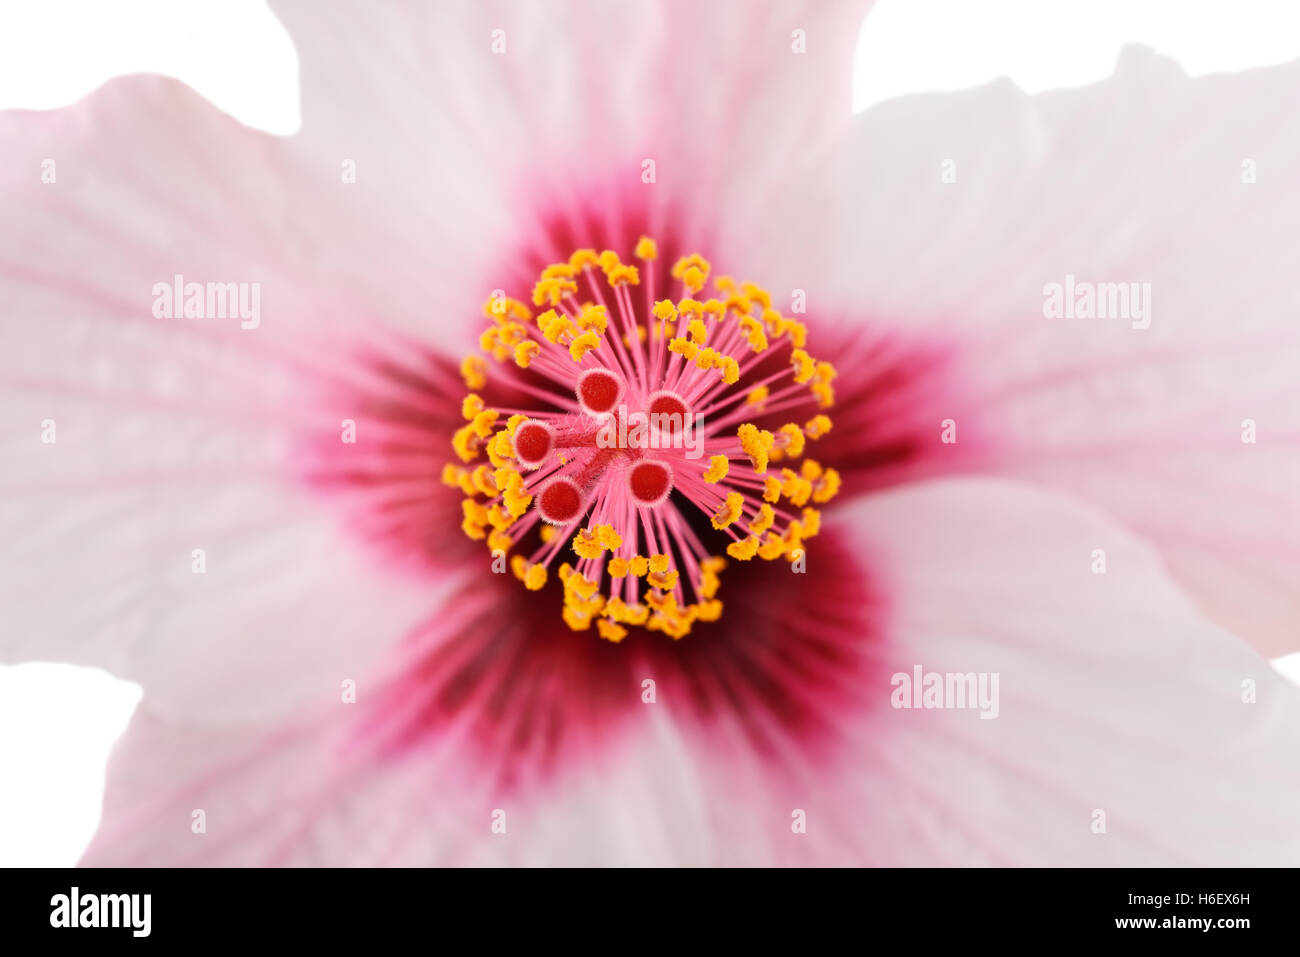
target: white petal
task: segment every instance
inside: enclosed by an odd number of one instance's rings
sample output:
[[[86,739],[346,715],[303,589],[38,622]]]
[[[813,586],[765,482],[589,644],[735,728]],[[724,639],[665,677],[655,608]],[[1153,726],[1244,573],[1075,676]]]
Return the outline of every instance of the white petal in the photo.
[[[964,93],[909,97],[876,106],[861,115],[852,137],[830,156],[816,161],[751,222],[741,222],[734,247],[752,273],[771,276],[774,287],[806,289],[810,319],[860,324],[867,335],[946,346],[957,358],[934,388],[952,397],[935,422],[951,416],[959,425],[960,468],[1032,478],[1099,502],[1159,547],[1174,574],[1213,618],[1270,655],[1294,648],[1300,633],[1300,540],[1300,323],[1295,322],[1300,246],[1290,225],[1300,218],[1300,123],[1293,106],[1300,64],[1189,80],[1172,62],[1129,48],[1106,83],[1029,97],[1004,81]],[[1047,285],[1066,287],[1069,277],[1080,283],[1136,283],[1151,309],[1127,318],[1046,318]],[[774,240],[758,224],[773,218],[786,227]]]
[[[819,737],[787,734],[772,718],[781,708],[729,711],[724,697],[706,718],[687,698],[663,693],[620,733],[523,790],[503,791],[467,755],[482,702],[465,701],[462,715],[403,751],[380,750],[362,718],[367,704],[330,706],[288,725],[212,731],[165,720],[141,707],[110,775],[104,828],[88,863],[493,864],[1282,864],[1300,861],[1300,830],[1294,814],[1300,776],[1292,759],[1300,732],[1300,693],[1239,641],[1203,622],[1144,547],[1093,511],[1018,484],[962,479],[872,497],[848,511],[841,527],[859,545],[866,591],[884,590],[891,615],[887,634],[844,634],[844,661],[863,656],[872,667],[844,673],[847,702],[828,710],[828,726]],[[984,720],[978,710],[895,710],[891,675],[926,671],[998,673],[997,717]],[[528,693],[496,702],[527,724],[537,694],[562,694],[581,669],[546,670],[542,655],[527,680]],[[804,593],[811,604],[822,598],[814,539]],[[188,830],[193,809],[206,809],[208,831],[200,838]],[[1092,573],[1095,547],[1106,548],[1107,572]],[[796,673],[825,665],[789,659],[783,664]],[[496,811],[505,812],[505,834],[491,830]],[[728,601],[762,602],[754,595],[728,595]],[[1246,680],[1254,681],[1252,702],[1242,698]],[[774,687],[795,694],[799,681]]]
[[[707,5],[684,0],[656,3],[407,2],[382,6],[278,0],[271,5],[287,26],[300,53],[303,75],[303,137],[323,155],[353,157],[384,198],[436,229],[456,229],[467,220],[497,225],[504,258],[538,226],[538,212],[569,212],[581,201],[617,218],[616,204],[643,203],[665,209],[671,203],[697,236],[730,214],[718,192],[735,190],[750,202],[851,119],[851,62],[868,0],[833,2],[715,0]],[[486,174],[498,183],[505,205],[494,210],[462,194],[463,183]],[[642,179],[646,159],[657,164],[653,184]]]
[[[1244,644],[1199,620],[1194,608],[1165,575],[1156,554],[1099,515],[1032,488],[990,481],[956,480],[924,485],[868,499],[853,509],[852,521],[890,581],[896,582],[898,643],[889,656],[899,671],[999,674],[997,717],[984,720],[978,710],[886,710],[859,730],[862,750],[850,773],[862,789],[861,807],[874,809],[864,849],[882,863],[1144,864],[1293,864],[1300,859],[1300,829],[1294,814],[1300,775],[1291,759],[1300,730],[1300,695]],[[1098,573],[1096,549],[1105,550],[1105,573]]]
[[[333,699],[341,680],[363,671],[426,605],[429,585],[404,583],[345,540],[339,520],[310,495],[302,473],[312,436],[332,436],[335,457],[353,451],[339,442],[343,417],[364,418],[341,383],[363,377],[354,353],[362,330],[376,354],[393,345],[393,333],[373,324],[377,307],[395,324],[429,324],[422,307],[400,290],[404,253],[385,244],[346,204],[334,162],[313,174],[283,141],[236,124],[173,79],[134,77],[117,80],[67,111],[0,113],[6,228],[0,235],[0,291],[6,347],[0,357],[4,428],[0,451],[0,523],[6,544],[0,578],[9,624],[1,653],[6,661],[52,659],[99,665],[143,685],[149,701],[198,713],[240,714],[275,710],[303,697]],[[170,286],[178,273],[188,282],[239,283],[259,289],[260,314],[225,318],[157,318],[155,284]],[[370,274],[362,250],[385,262],[384,277]]]

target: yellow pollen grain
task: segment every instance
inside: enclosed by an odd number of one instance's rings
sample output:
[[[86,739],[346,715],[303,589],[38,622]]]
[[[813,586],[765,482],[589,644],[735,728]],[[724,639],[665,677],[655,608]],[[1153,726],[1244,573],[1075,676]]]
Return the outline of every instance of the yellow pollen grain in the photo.
[[[729,469],[729,462],[727,456],[723,455],[714,455],[710,457],[710,464],[708,469],[703,473],[703,477],[706,482],[712,484],[716,484],[726,477]]]
[[[591,622],[591,618],[590,614],[585,614],[577,610],[570,606],[566,605],[562,611],[562,618],[571,630],[576,631],[582,631],[589,630]]]
[[[805,424],[804,429],[808,436],[814,439],[819,439],[830,431],[832,426],[831,419],[824,414],[818,414]]]
[[[574,550],[582,559],[597,559],[604,551],[605,547],[599,540],[595,532],[590,529],[581,529],[571,542]]]
[[[588,304],[583,308],[578,320],[578,325],[585,330],[594,329],[600,333],[605,333],[608,325],[608,314],[605,306]]]
[[[492,475],[492,471],[488,465],[483,464],[474,469],[471,478],[476,490],[489,497],[495,496],[499,490]]]
[[[566,262],[548,265],[541,273],[541,278],[545,279],[556,278],[562,278],[569,279],[573,278],[577,271],[571,264]]]
[[[677,316],[677,310],[672,301],[667,299],[657,301],[654,305],[652,312],[655,318],[665,322],[671,322],[675,320]]]
[[[698,603],[692,607],[695,613],[696,620],[703,622],[715,622],[720,619],[723,609],[723,603],[718,600],[711,600]]]
[[[637,258],[648,261],[652,261],[656,259],[658,254],[656,241],[646,236],[641,236],[634,250],[634,254]]]
[[[713,527],[720,530],[725,529],[739,518],[742,510],[744,500],[742,493],[732,492],[727,495],[723,503],[711,519]]]
[[[576,270],[580,270],[588,266],[598,265],[599,259],[596,250],[589,248],[582,248],[574,251],[569,258],[569,264]]]
[[[460,371],[467,387],[473,390],[485,388],[487,381],[487,363],[482,357],[472,355],[465,357],[460,366]]]
[[[516,472],[509,479],[503,491],[503,500],[509,514],[516,519],[524,516],[534,497],[525,492],[521,476]]]
[[[671,571],[657,572],[653,571],[648,574],[646,579],[648,584],[657,589],[664,591],[670,591],[676,587],[679,575],[677,571]]]
[[[573,332],[573,326],[567,317],[552,312],[551,316],[541,328],[544,336],[551,343],[558,345],[560,338]]]
[[[804,432],[797,424],[790,423],[781,427],[778,431],[785,439],[783,450],[784,454],[796,459],[802,455],[805,447],[806,438]]]
[[[702,571],[701,576],[701,582],[698,589],[700,596],[706,599],[712,599],[716,594],[720,585],[721,578],[715,573],[707,571]]]
[[[503,532],[508,530],[514,523],[513,519],[507,512],[503,510],[500,504],[493,504],[488,509],[488,519],[494,530]]]
[[[786,552],[787,544],[781,537],[770,532],[765,542],[759,547],[758,552],[759,557],[765,560],[773,560],[782,556]]]
[[[514,322],[507,322],[500,327],[499,339],[502,346],[507,347],[512,347],[519,343],[526,334],[526,329],[522,324]]]
[[[486,410],[476,413],[470,425],[477,436],[486,439],[492,435],[496,421],[500,414],[497,410]]]
[[[600,346],[600,338],[595,332],[590,330],[573,339],[569,347],[569,352],[574,362],[580,362],[589,351]]]
[[[769,344],[762,325],[758,320],[750,316],[743,316],[740,321],[740,329],[752,351],[757,353],[766,350]]]
[[[565,295],[577,292],[577,284],[570,279],[557,277],[555,278],[542,278],[534,287],[532,298],[533,304],[539,306],[545,303],[554,306],[559,304]]]
[[[742,285],[742,290],[746,296],[759,303],[762,308],[766,309],[770,309],[772,300],[770,294],[765,290],[751,282],[744,282]]]
[[[524,341],[515,346],[515,360],[517,365],[521,368],[528,368],[535,357],[540,353],[541,349],[540,344],[532,341]]]
[[[606,276],[607,280],[611,286],[628,285],[639,285],[639,272],[636,266],[620,264],[607,271]]]
[[[670,274],[673,278],[686,282],[688,273],[693,269],[699,276],[699,286],[691,291],[696,291],[703,286],[711,267],[709,262],[698,254],[694,253],[680,259],[671,267]]]
[[[462,528],[472,540],[482,540],[486,539],[487,510],[480,503],[468,498],[462,501],[463,515]]]
[[[738,433],[744,453],[749,457],[755,472],[761,474],[766,472],[768,465],[769,453],[774,444],[775,438],[771,432],[759,429],[751,423],[746,423],[739,426]]]
[[[681,299],[676,307],[678,313],[683,319],[702,318],[704,314],[704,304],[690,297]]]
[[[601,618],[596,621],[597,630],[601,637],[614,643],[621,642],[628,633],[627,629],[605,618]]]
[[[566,590],[584,599],[591,599],[598,586],[598,582],[587,578],[577,571],[572,571],[564,582]]]
[[[791,365],[795,367],[794,382],[801,385],[811,380],[815,374],[816,364],[806,351],[797,348],[792,351],[791,358]]]
[[[477,443],[473,442],[475,435],[472,423],[459,429],[453,434],[452,441],[453,448],[462,461],[469,462],[473,461],[478,455]]]
[[[725,301],[725,307],[738,317],[743,317],[747,315],[751,307],[750,301],[747,297],[739,295],[730,295]]]
[[[811,482],[789,469],[782,469],[782,491],[795,506],[800,507],[804,506],[813,493],[813,487]]]
[[[727,553],[732,557],[742,561],[750,561],[758,551],[760,541],[752,535],[740,541],[731,543],[727,547]]]
[[[812,497],[814,502],[818,504],[823,504],[829,501],[839,492],[841,485],[841,477],[837,470],[827,468]]]
[[[669,351],[683,355],[688,360],[694,360],[700,350],[698,345],[683,337],[678,337],[670,340],[669,347]]]

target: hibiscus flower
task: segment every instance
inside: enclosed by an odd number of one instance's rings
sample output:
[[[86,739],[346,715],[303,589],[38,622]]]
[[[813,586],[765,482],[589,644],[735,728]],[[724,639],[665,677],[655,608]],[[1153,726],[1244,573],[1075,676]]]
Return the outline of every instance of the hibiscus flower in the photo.
[[[1030,98],[1008,83],[849,111],[850,66],[863,3],[332,4],[276,2],[302,56],[303,131],[285,139],[246,129],[170,78],[118,78],[64,111],[0,113],[5,427],[5,660],[54,659],[96,665],[143,685],[144,697],[113,757],[91,864],[888,864],[1295,863],[1300,698],[1259,656],[1291,649],[1297,632],[1297,326],[1292,320],[1300,128],[1291,105],[1298,65],[1193,80],[1153,53],[1128,50],[1105,83]],[[1145,322],[1045,315],[1045,285],[1149,282]],[[620,410],[698,416],[644,428],[660,448],[603,433]]]

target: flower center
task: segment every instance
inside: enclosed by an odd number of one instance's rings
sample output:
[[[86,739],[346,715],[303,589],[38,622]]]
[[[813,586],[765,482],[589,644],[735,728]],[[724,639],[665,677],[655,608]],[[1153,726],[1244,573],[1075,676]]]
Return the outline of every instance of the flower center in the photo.
[[[542,270],[528,305],[499,291],[484,307],[490,324],[479,340],[483,354],[467,356],[460,368],[470,391],[461,405],[466,424],[451,439],[458,460],[444,466],[443,481],[464,491],[462,528],[470,538],[487,542],[496,572],[508,567],[531,591],[544,589],[553,567],[564,588],[563,618],[573,630],[590,630],[617,643],[635,626],[681,638],[698,622],[717,621],[724,608],[718,595],[726,558],[799,561],[821,522],[817,508],[838,492],[840,475],[803,456],[805,444],[829,431],[835,369],[806,352],[806,326],[775,311],[770,294],[756,285],[716,276],[710,298],[697,298],[709,283],[710,264],[696,253],[677,260],[664,278],[675,298],[655,298],[658,251],[655,241],[643,237],[634,251],[640,266],[622,263],[617,251],[582,249]]]

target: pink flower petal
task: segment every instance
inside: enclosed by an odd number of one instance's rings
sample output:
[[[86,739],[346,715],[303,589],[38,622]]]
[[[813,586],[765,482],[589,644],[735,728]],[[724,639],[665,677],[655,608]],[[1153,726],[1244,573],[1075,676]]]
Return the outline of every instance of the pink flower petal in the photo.
[[[693,230],[715,226],[723,193],[751,202],[851,120],[851,62],[869,0],[779,0],[772,2],[670,0],[660,3],[401,2],[387,5],[382,13],[347,3],[278,1],[271,5],[295,40],[302,66],[303,141],[321,156],[352,156],[378,208],[396,209],[433,229],[488,221],[500,230],[502,246],[532,228],[530,209],[540,196],[563,208],[594,185],[634,188],[681,203]],[[485,176],[509,189],[495,208],[461,186]],[[654,183],[643,182],[643,162],[656,162]]]
[[[213,730],[162,719],[144,704],[112,765],[103,831],[85,860],[91,864],[489,864],[892,864],[1287,863],[1300,859],[1292,802],[1300,779],[1294,763],[1300,696],[1242,644],[1202,622],[1147,549],[1097,513],[1021,485],[966,480],[929,484],[865,499],[846,516],[857,557],[834,546],[801,577],[771,565],[731,597],[740,615],[678,641],[614,646],[551,626],[519,601],[493,604],[483,579],[390,664],[387,683],[361,682],[357,705],[336,704],[292,726]],[[999,673],[998,717],[984,721],[976,710],[906,710],[891,708],[891,673],[927,670]],[[1093,547],[1107,549],[1108,574],[1091,572]],[[190,833],[193,810],[205,810],[207,833]],[[655,703],[642,701],[644,676],[657,680]],[[1255,681],[1256,703],[1243,703],[1242,681]],[[493,812],[505,811],[506,833],[492,833]],[[792,831],[795,811],[806,814],[807,834]],[[865,606],[841,590],[855,581]]]
[[[927,460],[942,472],[960,454],[963,468],[1025,477],[1064,489],[1104,506],[1158,546],[1171,571],[1214,619],[1270,655],[1294,649],[1300,632],[1300,548],[1295,533],[1300,521],[1300,325],[1295,321],[1300,250],[1289,224],[1300,218],[1300,124],[1292,108],[1300,64],[1190,80],[1172,63],[1142,50],[1127,50],[1110,80],[1079,89],[1026,97],[1005,81],[960,94],[910,97],[867,110],[838,150],[816,159],[750,217],[730,217],[732,232],[718,244],[737,266],[764,276],[773,288],[805,289],[810,313],[861,327],[885,325],[903,343],[942,344],[950,360],[936,395],[902,414],[926,413]],[[1068,278],[1094,283],[1150,283],[1152,320],[1045,318],[1045,286]],[[958,446],[938,446],[943,418],[957,420]],[[778,236],[758,228],[772,219],[786,226]]]
[[[630,773],[645,784],[640,800],[654,834],[625,836],[654,859],[688,852],[655,801],[694,801],[651,765],[632,770],[648,740],[661,741],[680,755],[687,779],[699,773],[693,763],[712,757],[775,785],[811,767],[830,772],[842,750],[846,718],[883,703],[864,699],[862,688],[885,686],[879,643],[885,640],[885,607],[847,543],[828,532],[820,539],[828,566],[819,579],[820,605],[806,604],[806,582],[778,563],[755,563],[727,571],[722,594],[734,596],[730,614],[678,642],[636,631],[616,646],[589,633],[573,633],[558,619],[555,594],[526,592],[515,581],[474,569],[456,583],[455,596],[412,633],[383,667],[358,682],[356,704],[323,705],[290,722],[218,725],[169,719],[142,702],[113,762],[104,825],[87,863],[453,863],[532,859],[571,822],[550,822],[554,797],[583,787],[606,828],[633,811],[622,789],[603,798],[600,789]],[[533,832],[522,848],[489,841],[490,812],[500,806]],[[371,818],[365,839],[339,831],[347,807]],[[207,811],[210,832],[199,840],[187,828],[193,808]],[[569,850],[580,859],[601,860],[608,850],[585,841]],[[439,811],[431,818],[420,808],[435,795]],[[159,819],[178,821],[176,828],[156,828]]]
[[[1241,642],[1206,624],[1162,568],[1159,555],[1099,514],[1027,486],[984,480],[957,480],[916,486],[863,500],[853,510],[852,525],[879,544],[880,567],[887,569],[899,632],[897,670],[1000,673],[1000,710],[995,720],[956,710],[892,710],[861,739],[864,752],[849,774],[862,789],[861,806],[878,806],[882,813],[863,826],[881,863],[1145,864],[1285,864],[1300,861],[1300,834],[1292,813],[1300,772],[1286,754],[1295,751],[1300,694]],[[1094,549],[1105,549],[1105,574],[1096,574]],[[1092,829],[1097,810],[1105,812],[1105,834]]]
[[[4,301],[6,346],[0,357],[4,441],[0,449],[0,513],[6,542],[0,584],[11,619],[2,653],[5,659],[50,658],[97,664],[142,683],[157,706],[204,714],[274,712],[305,696],[332,699],[342,678],[361,672],[429,606],[429,583],[399,582],[359,554],[301,485],[304,436],[328,435],[342,450],[343,420],[371,410],[333,403],[344,380],[359,394],[368,381],[351,348],[364,328],[372,353],[383,355],[394,340],[373,319],[429,325],[424,306],[408,295],[404,306],[365,265],[366,255],[382,255],[389,283],[399,281],[409,260],[329,193],[344,190],[333,167],[313,173],[284,141],[246,129],[172,79],[118,79],[67,111],[0,113],[7,229],[0,233],[0,301]],[[241,318],[156,318],[154,286],[184,281],[260,284],[260,322],[246,329]],[[348,641],[364,626],[373,642]]]

